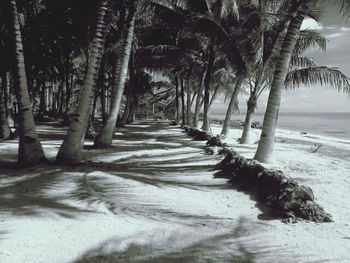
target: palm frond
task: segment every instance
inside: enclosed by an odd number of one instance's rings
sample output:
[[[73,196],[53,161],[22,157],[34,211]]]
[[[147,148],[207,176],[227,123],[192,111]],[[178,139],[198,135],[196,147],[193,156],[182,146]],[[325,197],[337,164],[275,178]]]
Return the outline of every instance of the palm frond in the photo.
[[[350,0],[340,0],[338,1],[339,3],[339,10],[342,15],[348,19],[350,19]]]
[[[297,54],[300,54],[310,48],[319,48],[323,51],[325,51],[327,47],[327,41],[325,37],[319,32],[314,30],[310,30],[306,29],[307,30],[301,30],[298,37],[294,52]]]
[[[349,78],[336,68],[332,68],[324,66],[318,67],[312,67],[297,69],[290,72],[287,75],[285,83],[285,87],[288,89],[294,89],[299,87],[302,85],[308,86],[311,85],[319,85],[323,87],[327,87],[335,89],[343,92],[350,93],[350,87]]]
[[[311,58],[304,56],[293,55],[291,58],[290,64],[290,68],[293,69],[306,68],[313,67],[317,67],[317,65]]]

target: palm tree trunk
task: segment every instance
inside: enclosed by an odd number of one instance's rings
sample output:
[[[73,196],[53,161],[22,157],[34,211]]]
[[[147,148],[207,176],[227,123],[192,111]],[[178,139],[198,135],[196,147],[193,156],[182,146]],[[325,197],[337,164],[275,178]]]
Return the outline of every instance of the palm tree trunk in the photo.
[[[209,59],[205,78],[204,83],[204,112],[202,130],[204,131],[208,131],[210,130],[209,123],[209,113],[210,109],[209,105],[210,101],[210,89],[212,74],[215,58],[215,53],[214,46],[212,43],[209,47]]]
[[[176,107],[176,112],[175,121],[177,125],[179,121],[179,86],[178,79],[176,76],[175,81],[176,96],[175,100],[176,99],[175,103]]]
[[[198,128],[199,116],[200,110],[201,106],[200,108],[200,104],[202,97],[202,88],[203,87],[199,86],[197,95],[196,99],[195,108],[193,116],[193,126],[194,128]]]
[[[205,101],[201,98],[203,97],[202,93],[204,89],[204,85],[207,69],[207,67],[205,67],[203,72],[202,79],[197,91],[197,96],[196,101],[194,114],[193,119],[193,126],[194,128],[198,128],[199,116],[200,111],[203,104],[202,102]]]
[[[242,81],[243,83],[243,78],[241,77],[240,76],[237,80],[233,93],[230,100],[223,126],[221,133],[221,135],[227,136],[231,120],[231,117],[233,113],[235,108],[235,104],[237,100],[239,93],[241,89]]]
[[[96,28],[94,37],[87,71],[83,87],[80,94],[80,97],[77,109],[71,120],[68,132],[59,150],[56,161],[62,163],[75,163],[80,161],[82,157],[82,150],[85,133],[87,128],[91,110],[94,86],[96,86],[99,70],[105,45],[105,38],[107,30],[107,20],[109,12],[109,0],[101,0],[98,8],[97,17]]]
[[[182,77],[180,80],[181,93],[181,97],[182,111],[182,124],[181,126],[187,125],[186,121],[185,110],[186,112],[185,107],[184,88],[184,85]]]
[[[291,19],[277,62],[270,91],[263,123],[263,127],[261,135],[256,154],[253,158],[261,162],[271,162],[273,156],[275,137],[275,131],[277,123],[280,104],[281,102],[282,92],[292,53],[294,49],[301,26],[305,16],[304,12],[298,11],[295,16]]]
[[[187,90],[187,94],[186,99],[187,97],[186,110],[186,115],[187,125],[190,125],[191,127],[191,114],[192,116],[191,109],[191,91],[190,78],[190,74],[188,74],[188,77],[186,82],[187,86],[186,88]]]
[[[217,87],[214,92],[211,99],[209,105],[209,107],[210,109],[217,96],[219,92],[217,91],[219,91],[219,87]]]
[[[15,0],[10,0],[11,12],[11,24],[14,43],[16,62],[16,67],[14,71],[15,90],[18,106],[18,126],[19,140],[18,161],[20,165],[29,166],[37,164],[45,160],[43,149],[37,134],[31,105],[29,96],[23,51],[23,47],[22,38],[18,16],[16,2]]]
[[[0,97],[0,141],[3,140],[5,140],[9,138],[11,134],[11,130],[7,119],[6,108],[6,101],[4,97],[5,90],[7,89],[7,76],[6,72],[2,74],[1,82]]]
[[[252,120],[252,116],[255,110],[257,102],[257,98],[255,94],[251,94],[247,102],[247,109],[245,121],[242,136],[240,142],[240,144],[247,144],[249,143],[251,126]]]
[[[115,68],[116,71],[114,77],[111,102],[110,111],[106,123],[100,132],[97,136],[94,143],[94,148],[107,148],[111,146],[113,138],[114,131],[118,117],[121,102],[123,95],[130,57],[134,32],[136,11],[135,9],[136,7],[134,2],[129,10],[129,14],[127,26],[126,30],[121,38],[123,42],[118,53],[117,60],[117,64]]]
[[[128,93],[127,96],[127,98],[125,104],[125,108],[122,117],[118,123],[118,127],[124,127],[126,124],[129,116],[132,109],[132,105],[133,103],[132,99],[132,95]]]

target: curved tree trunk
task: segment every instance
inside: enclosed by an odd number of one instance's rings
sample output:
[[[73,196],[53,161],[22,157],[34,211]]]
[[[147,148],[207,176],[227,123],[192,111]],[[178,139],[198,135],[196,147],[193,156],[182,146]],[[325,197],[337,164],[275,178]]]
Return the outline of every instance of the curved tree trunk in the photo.
[[[242,81],[243,83],[243,78],[241,77],[240,76],[237,80],[233,93],[230,100],[223,126],[221,133],[221,135],[227,136],[231,120],[231,117],[234,111],[236,102],[241,89]]]
[[[204,82],[204,112],[202,130],[204,131],[208,131],[210,130],[209,123],[209,114],[210,106],[209,108],[210,98],[210,89],[212,74],[215,58],[215,52],[213,44],[211,44],[209,48],[209,58],[208,65]]]
[[[76,112],[72,117],[68,132],[59,150],[56,161],[60,163],[75,163],[80,161],[82,157],[82,150],[85,133],[87,128],[91,110],[94,88],[96,85],[100,66],[103,54],[105,43],[105,38],[107,30],[107,20],[109,12],[109,0],[101,0],[98,8],[97,17],[96,28],[94,37],[87,71]]]
[[[251,94],[247,102],[247,109],[245,121],[242,136],[240,142],[240,144],[247,144],[249,143],[252,120],[252,116],[254,113],[256,106],[257,102],[257,98],[255,94]]]
[[[43,149],[37,134],[31,105],[29,96],[23,51],[23,46],[17,10],[16,1],[14,0],[10,0],[11,12],[11,24],[14,43],[16,62],[16,67],[14,71],[14,84],[18,107],[18,126],[19,140],[18,161],[20,165],[29,166],[37,164],[45,160]]]
[[[135,20],[135,16],[136,12],[135,8],[135,4],[134,2],[129,10],[129,15],[128,20],[127,27],[122,37],[122,43],[117,56],[117,64],[115,68],[114,82],[112,91],[110,111],[105,125],[97,136],[94,143],[94,148],[107,148],[111,146],[113,138],[114,131],[118,117],[121,102],[124,90],[125,83],[127,75],[128,68],[132,45],[133,38],[134,34]]]
[[[263,127],[257,151],[254,157],[258,161],[267,163],[272,161],[275,138],[275,131],[277,123],[279,110],[285,79],[288,72],[288,68],[293,50],[294,50],[298,35],[300,31],[301,25],[305,17],[304,12],[298,11],[295,16],[291,19],[277,62],[270,91],[263,123]]]
[[[9,138],[11,134],[11,130],[8,121],[6,111],[6,103],[4,93],[6,92],[7,86],[7,74],[3,72],[1,80],[0,97],[0,141],[3,140],[5,140]]]

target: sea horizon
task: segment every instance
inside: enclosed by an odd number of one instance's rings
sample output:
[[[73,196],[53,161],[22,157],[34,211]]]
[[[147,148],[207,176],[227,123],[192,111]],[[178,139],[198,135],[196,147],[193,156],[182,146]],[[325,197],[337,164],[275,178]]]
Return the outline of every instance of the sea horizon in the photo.
[[[309,133],[317,135],[324,135],[344,139],[350,139],[350,112],[280,112],[278,120],[277,128]],[[232,118],[234,120],[244,121],[245,117],[245,111],[240,113],[235,113]],[[257,121],[262,124],[264,115],[263,113],[257,112],[253,117],[253,121]],[[225,113],[212,113],[211,115],[213,119],[223,120],[225,117]]]

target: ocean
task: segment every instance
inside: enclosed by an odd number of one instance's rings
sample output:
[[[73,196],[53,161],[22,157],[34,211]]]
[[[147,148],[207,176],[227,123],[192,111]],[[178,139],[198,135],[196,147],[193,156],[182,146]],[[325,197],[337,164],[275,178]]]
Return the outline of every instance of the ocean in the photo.
[[[330,136],[339,138],[350,139],[350,112],[340,113],[312,113],[295,112],[291,113],[280,113],[278,123],[278,128],[286,129],[295,131],[311,133],[314,134]],[[253,121],[258,121],[262,124],[264,115],[258,112],[253,118]],[[214,113],[210,115],[214,119],[218,119],[223,121],[225,114]],[[244,114],[238,114],[236,113],[233,118],[233,120],[244,120],[245,116]]]

